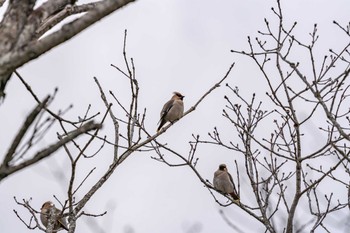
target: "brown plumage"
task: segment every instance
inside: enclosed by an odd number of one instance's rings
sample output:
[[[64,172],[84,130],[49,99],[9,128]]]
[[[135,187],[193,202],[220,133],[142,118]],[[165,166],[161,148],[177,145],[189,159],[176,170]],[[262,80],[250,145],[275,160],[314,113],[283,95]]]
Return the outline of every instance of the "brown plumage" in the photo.
[[[230,194],[234,200],[239,200],[239,196],[235,187],[231,174],[229,173],[225,164],[221,164],[219,167],[219,168],[214,174],[213,182],[215,189],[225,194]]]
[[[173,123],[179,119],[183,116],[184,108],[183,100],[184,96],[178,92],[174,92],[172,98],[164,105],[162,110],[160,114],[160,117],[159,126],[157,130],[158,132],[163,126],[163,125],[169,122]]]
[[[51,210],[53,207],[54,216],[55,214],[54,218],[55,218],[53,230],[56,232],[61,230],[64,229],[67,231],[68,231],[67,223],[66,218],[61,217],[61,210],[57,209],[54,204],[50,201],[47,201],[42,205],[40,217],[42,224],[46,227],[48,226],[49,220],[51,217]]]

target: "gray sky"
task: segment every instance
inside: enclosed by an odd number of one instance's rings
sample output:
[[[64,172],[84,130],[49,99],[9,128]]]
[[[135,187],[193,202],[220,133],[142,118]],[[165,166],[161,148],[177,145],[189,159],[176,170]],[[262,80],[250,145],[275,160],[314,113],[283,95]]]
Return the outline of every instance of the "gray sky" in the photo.
[[[96,76],[107,91],[111,90],[126,104],[129,96],[128,82],[110,64],[123,66],[122,50],[124,29],[128,29],[127,53],[134,58],[138,80],[140,84],[140,105],[147,108],[146,125],[150,131],[155,131],[162,105],[169,99],[172,91],[178,91],[185,95],[185,110],[193,105],[203,93],[223,76],[233,61],[237,63],[228,81],[231,86],[238,86],[247,98],[255,91],[263,97],[263,83],[255,66],[248,59],[232,54],[231,49],[243,50],[248,48],[246,40],[248,35],[255,38],[258,30],[264,30],[264,17],[277,23],[270,8],[277,5],[274,1],[245,1],[223,0],[216,2],[205,0],[140,0],[116,12],[64,44],[22,67],[19,71],[41,98],[58,87],[59,92],[52,106],[55,110],[73,104],[75,108],[66,115],[75,119],[83,114],[91,102],[93,112],[105,110],[92,77]],[[98,192],[87,206],[88,211],[99,214],[108,209],[108,214],[96,220],[106,232],[126,232],[131,228],[137,233],[173,233],[188,232],[192,229],[200,229],[202,233],[232,232],[219,215],[219,207],[208,192],[188,168],[170,168],[151,159],[152,153],[143,153],[134,155],[118,168],[112,178]],[[32,205],[38,209],[44,201],[52,199],[53,193],[64,201],[67,185],[66,179],[70,176],[69,165],[64,151],[60,150],[51,158],[11,176],[0,184],[0,201],[1,211],[0,225],[3,232],[23,232],[28,231],[11,210],[16,209],[25,216],[29,215],[13,202],[13,195],[20,199],[33,197]],[[348,22],[350,6],[348,1],[298,0],[282,2],[286,24],[298,21],[296,32],[306,42],[315,22],[319,25],[321,55],[331,47],[339,49],[347,43],[339,30],[331,22],[336,20],[344,24]],[[161,137],[161,141],[168,143],[182,153],[187,154],[192,133],[205,135],[216,125],[227,135],[235,134],[220,115],[225,103],[223,97],[228,92],[223,85],[206,99],[198,109],[176,124]],[[28,111],[34,107],[34,101],[14,75],[6,88],[7,96],[6,101],[0,108],[0,154],[4,154]],[[238,158],[230,152],[216,148],[202,146],[198,152],[200,160],[198,169],[209,181],[220,163],[227,163],[230,171],[234,171],[233,159]],[[79,177],[83,178],[92,167],[97,166],[96,172],[81,194],[104,172],[112,158],[112,148],[106,148],[102,154],[81,164]],[[245,232],[261,232],[261,226],[235,205],[224,209],[227,216]],[[79,220],[77,232],[92,232],[85,221]],[[241,201],[249,203],[249,196],[244,196],[244,191],[252,191],[242,182]],[[112,138],[112,125],[109,120],[103,132]],[[55,139],[55,130],[39,146],[44,146]],[[57,169],[65,175],[64,181],[57,180]]]

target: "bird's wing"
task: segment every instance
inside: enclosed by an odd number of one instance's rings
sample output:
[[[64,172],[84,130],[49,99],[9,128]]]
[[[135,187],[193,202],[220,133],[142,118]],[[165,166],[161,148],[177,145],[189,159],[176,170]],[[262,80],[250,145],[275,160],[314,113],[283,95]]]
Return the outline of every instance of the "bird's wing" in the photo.
[[[235,184],[231,175],[228,171],[227,173],[231,182],[233,186],[234,191],[237,195],[237,191],[235,185]]]
[[[160,115],[160,120],[158,123],[162,121],[167,114],[173,106],[175,101],[172,99],[170,100],[164,105]]]
[[[67,231],[69,231],[67,224],[65,220],[66,219],[61,218],[57,221],[59,222],[61,227]]]
[[[228,171],[227,173],[232,184],[234,184],[233,179],[230,173]]]
[[[69,231],[68,227],[67,226],[67,222],[65,217],[61,217],[63,213],[62,212],[62,211],[56,208],[55,210],[56,212],[57,220],[60,226],[61,227],[66,230]]]
[[[216,190],[218,186],[218,176],[220,172],[218,171],[217,170],[214,174],[213,181],[213,185]]]

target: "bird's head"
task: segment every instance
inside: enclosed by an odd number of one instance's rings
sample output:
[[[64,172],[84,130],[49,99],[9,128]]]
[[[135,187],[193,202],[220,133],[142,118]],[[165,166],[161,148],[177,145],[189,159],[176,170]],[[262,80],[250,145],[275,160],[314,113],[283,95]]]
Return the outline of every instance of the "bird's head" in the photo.
[[[219,170],[226,171],[227,171],[227,169],[226,164],[220,164],[219,166]]]
[[[177,99],[184,100],[182,99],[186,96],[184,96],[180,93],[175,91],[174,93],[173,91],[174,96],[172,97]]]
[[[48,209],[54,206],[54,204],[50,201],[45,202],[42,206],[41,209]]]

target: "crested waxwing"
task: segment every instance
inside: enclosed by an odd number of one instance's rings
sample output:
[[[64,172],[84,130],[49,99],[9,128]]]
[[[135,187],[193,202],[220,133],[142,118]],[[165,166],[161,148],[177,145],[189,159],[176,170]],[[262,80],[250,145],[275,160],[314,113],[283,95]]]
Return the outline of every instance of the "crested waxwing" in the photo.
[[[221,164],[220,166],[219,164],[219,169],[214,173],[213,184],[216,190],[217,190],[225,194],[230,194],[235,201],[239,200],[239,197],[232,178],[231,174],[229,173],[225,164]]]
[[[176,121],[182,117],[184,112],[184,107],[183,100],[184,96],[178,92],[174,92],[172,98],[164,105],[162,110],[160,114],[160,117],[159,126],[157,130],[158,131],[162,128],[165,123],[170,122],[172,123]]]
[[[61,210],[57,209],[54,204],[50,201],[47,201],[42,205],[41,210],[40,218],[43,225],[46,227],[48,226],[49,221],[51,213],[51,209],[53,208],[54,216],[55,219],[53,228],[54,232],[64,229],[67,231],[68,231],[67,223],[66,218],[61,217]]]

